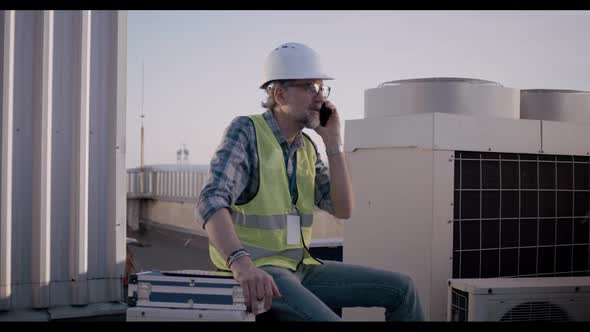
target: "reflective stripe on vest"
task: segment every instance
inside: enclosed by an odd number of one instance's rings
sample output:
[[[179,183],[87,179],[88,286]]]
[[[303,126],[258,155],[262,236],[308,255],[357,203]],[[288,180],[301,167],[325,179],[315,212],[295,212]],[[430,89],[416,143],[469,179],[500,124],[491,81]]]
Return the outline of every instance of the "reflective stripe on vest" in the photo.
[[[259,229],[273,230],[274,229],[286,229],[287,225],[287,215],[285,214],[265,216],[260,216],[254,215],[250,216],[246,216],[240,212],[234,211],[232,215],[235,225]],[[305,214],[301,216],[301,227],[311,227],[313,220],[313,214]]]
[[[293,208],[289,191],[283,150],[262,115],[248,116],[254,123],[255,127],[259,166],[259,188],[255,197],[245,204],[231,206],[231,214],[235,229],[242,245],[250,254],[256,266],[271,265],[283,267],[295,270],[299,263],[310,264],[321,264],[310,256],[304,246],[308,247],[311,240],[315,189],[314,190],[316,154],[314,146],[307,136],[303,136],[304,143],[297,151],[297,166],[296,185],[299,196],[295,206],[301,217],[301,232],[302,242],[297,245],[287,245],[287,215],[292,212]],[[225,258],[216,248],[210,245],[210,256],[213,263],[220,269],[227,270]]]

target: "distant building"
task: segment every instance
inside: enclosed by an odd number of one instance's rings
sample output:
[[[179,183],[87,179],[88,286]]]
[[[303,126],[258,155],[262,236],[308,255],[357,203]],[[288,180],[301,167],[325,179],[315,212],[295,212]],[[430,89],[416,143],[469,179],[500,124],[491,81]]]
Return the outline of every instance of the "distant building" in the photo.
[[[176,151],[177,159],[177,163],[180,164],[188,164],[189,162],[189,151],[183,143],[183,148],[179,149]]]

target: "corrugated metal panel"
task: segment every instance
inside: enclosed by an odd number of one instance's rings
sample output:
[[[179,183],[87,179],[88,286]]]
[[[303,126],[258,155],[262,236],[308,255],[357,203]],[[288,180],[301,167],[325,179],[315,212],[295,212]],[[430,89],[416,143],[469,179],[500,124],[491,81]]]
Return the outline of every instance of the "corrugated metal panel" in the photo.
[[[27,98],[33,97],[32,117],[33,123],[31,134],[32,138],[33,166],[32,179],[33,183],[32,200],[32,238],[31,242],[32,246],[31,266],[32,274],[33,308],[45,308],[50,306],[49,292],[51,253],[51,159],[52,124],[53,74],[53,11],[34,12],[35,26],[32,27],[34,35],[33,67],[35,72],[32,83],[33,91],[27,95],[23,90],[19,91]]]
[[[75,304],[88,304],[86,274],[87,268],[88,180],[88,167],[89,67],[90,54],[89,50],[90,14],[86,12],[59,11],[55,13],[55,32],[54,47],[61,50],[61,55],[54,60],[54,73],[56,81],[61,83],[54,86],[54,131],[53,146],[54,152],[52,198],[52,238],[54,242],[52,253],[52,284],[51,299],[55,306],[69,304],[70,300]],[[70,259],[62,262],[61,257],[67,257]]]
[[[117,116],[115,120],[116,129],[115,134],[116,141],[115,152],[115,161],[114,168],[115,178],[114,199],[115,207],[114,211],[116,224],[116,235],[113,239],[115,252],[116,262],[110,274],[117,278],[113,284],[111,294],[112,298],[125,297],[121,281],[125,273],[126,259],[127,250],[126,243],[126,188],[124,180],[126,175],[126,127],[127,87],[127,12],[118,11],[113,13],[116,20],[116,31],[113,37],[116,44],[116,95],[116,112]]]
[[[2,109],[0,203],[2,207],[0,234],[0,310],[46,308],[123,300],[122,287],[126,249],[125,217],[126,213],[125,184],[125,165],[126,43],[127,16],[125,12],[109,11],[1,11],[0,16],[1,95]]]
[[[40,13],[25,11],[17,11],[15,17],[15,47],[14,70],[14,118],[13,157],[13,207],[12,216],[13,246],[12,283],[13,289],[12,306],[17,308],[32,307],[32,235],[32,207],[33,183],[32,179],[33,169],[33,100],[31,96],[36,89],[34,82],[40,82],[40,71],[35,63],[35,55],[41,52],[35,42],[38,31],[37,27],[40,23]]]
[[[98,302],[121,298],[122,294],[120,279],[124,275],[125,252],[125,206],[126,202],[124,177],[125,173],[124,159],[125,147],[125,78],[116,73],[126,73],[126,15],[113,12],[99,11],[92,13],[91,36],[92,43],[91,52],[90,85],[90,119],[89,216],[89,234],[94,235],[88,239],[89,255],[88,273],[89,285],[89,302]]]
[[[2,108],[0,119],[0,204],[0,310],[5,310],[10,307],[12,287],[12,192],[13,128],[13,107],[14,41],[15,15],[14,11],[1,11],[0,16],[0,43],[2,47],[0,65],[1,83],[0,96]]]
[[[70,205],[70,198],[73,194],[71,186],[73,178],[72,174],[73,126],[73,120],[78,111],[71,101],[74,97],[75,87],[79,86],[73,77],[71,66],[76,60],[74,49],[74,12],[56,12],[54,18],[54,49],[62,50],[61,56],[54,58],[54,78],[61,83],[54,86],[54,92],[57,97],[53,99],[53,134],[52,149],[54,154],[52,172],[52,193],[51,235],[53,243],[51,259],[53,263],[51,273],[53,281],[50,294],[52,301],[58,305],[67,305],[71,295],[69,284],[68,264],[70,244],[69,235],[69,228],[71,216]]]

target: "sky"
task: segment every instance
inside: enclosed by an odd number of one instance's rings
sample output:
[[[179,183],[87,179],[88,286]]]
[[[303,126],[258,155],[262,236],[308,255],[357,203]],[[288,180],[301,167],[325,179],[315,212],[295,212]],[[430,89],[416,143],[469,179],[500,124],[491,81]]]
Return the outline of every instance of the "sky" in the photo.
[[[127,116],[127,168],[139,167],[140,163],[140,133],[142,108],[145,115],[145,165],[176,163],[176,151],[184,145],[190,151],[189,160],[191,164],[208,165],[229,123],[236,117],[265,112],[260,104],[266,95],[260,88],[264,60],[271,50],[286,42],[298,42],[308,45],[319,53],[326,70],[335,80],[324,82],[332,87],[330,99],[336,106],[342,119],[342,137],[346,135],[346,120],[364,118],[364,90],[377,87],[380,83],[393,80],[430,77],[463,77],[490,80],[516,89],[569,89],[590,91],[590,11],[263,11],[220,11],[128,11]],[[324,156],[322,139],[314,132],[306,129]]]

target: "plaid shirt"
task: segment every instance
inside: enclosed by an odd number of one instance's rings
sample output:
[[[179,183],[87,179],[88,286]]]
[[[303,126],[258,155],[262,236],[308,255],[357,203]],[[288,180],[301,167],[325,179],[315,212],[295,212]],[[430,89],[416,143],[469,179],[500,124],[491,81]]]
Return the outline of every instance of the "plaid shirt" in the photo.
[[[221,208],[227,208],[235,204],[243,204],[251,200],[258,191],[259,180],[257,144],[254,124],[247,116],[241,116],[234,119],[226,129],[221,143],[214,155],[210,165],[208,182],[201,191],[195,212],[201,217],[203,229],[211,216]],[[330,194],[329,170],[322,160],[315,145],[317,160],[315,167],[316,171],[315,184],[315,194],[314,201],[317,207],[332,214],[334,211]],[[290,146],[280,129],[272,112],[267,110],[262,115],[283,149],[284,157],[288,159],[287,173],[290,177],[292,173],[293,158],[296,158],[296,150],[303,145],[303,134],[299,132]],[[294,194],[295,200],[298,194],[296,188]]]

